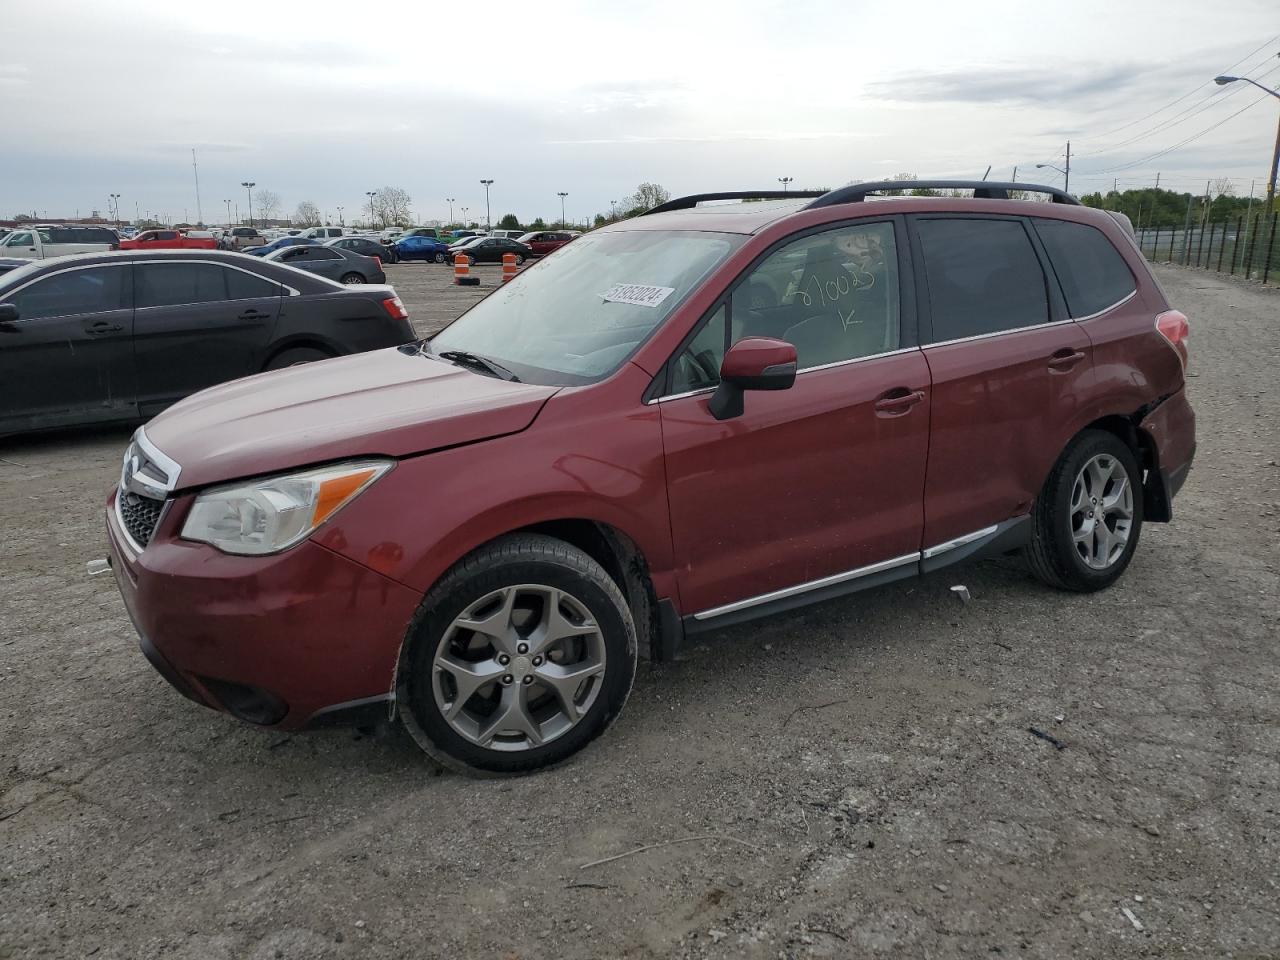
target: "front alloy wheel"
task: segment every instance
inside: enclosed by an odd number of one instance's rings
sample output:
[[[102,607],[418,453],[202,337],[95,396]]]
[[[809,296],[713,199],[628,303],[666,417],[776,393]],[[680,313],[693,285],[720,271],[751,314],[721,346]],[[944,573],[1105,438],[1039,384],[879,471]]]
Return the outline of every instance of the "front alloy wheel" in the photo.
[[[593,557],[565,542],[544,535],[522,534],[501,538],[458,562],[429,592],[408,634],[398,670],[396,695],[402,721],[419,746],[440,763],[463,772],[521,773],[558,763],[584,747],[613,722],[629,695],[636,668],[637,642],[631,611],[617,584]]]

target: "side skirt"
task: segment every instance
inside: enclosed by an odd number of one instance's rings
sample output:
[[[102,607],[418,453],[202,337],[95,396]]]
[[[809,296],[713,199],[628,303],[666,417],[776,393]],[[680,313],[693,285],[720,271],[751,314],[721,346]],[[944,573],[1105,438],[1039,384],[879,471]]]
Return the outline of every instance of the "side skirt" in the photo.
[[[708,632],[858,592],[899,580],[934,572],[963,561],[1006,552],[1029,543],[1032,528],[1030,515],[1024,515],[927,549],[921,553],[907,555],[863,568],[683,617],[678,621],[683,630],[677,631],[669,616],[664,618],[664,632],[670,640],[670,652],[674,660],[681,642],[686,637]]]

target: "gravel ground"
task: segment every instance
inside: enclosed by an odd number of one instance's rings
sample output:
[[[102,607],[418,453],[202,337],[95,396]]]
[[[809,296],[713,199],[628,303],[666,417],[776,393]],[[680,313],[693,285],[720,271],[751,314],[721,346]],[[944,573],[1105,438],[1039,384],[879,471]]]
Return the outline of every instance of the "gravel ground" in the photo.
[[[285,735],[250,728],[186,702],[153,672],[139,653],[111,577],[86,578],[84,562],[105,555],[100,515],[128,430],[0,441],[0,957],[195,958],[602,957],[1273,957],[1280,953],[1280,667],[1280,511],[1279,294],[1210,274],[1159,267],[1161,283],[1193,320],[1192,395],[1200,420],[1200,454],[1170,525],[1147,526],[1135,563],[1117,588],[1086,598],[1040,588],[1013,558],[978,563],[712,636],[680,664],[643,665],[630,704],[613,732],[560,770],[516,780],[480,781],[436,773],[403,737],[338,731]],[[413,264],[388,271],[424,330],[459,308],[445,269]],[[962,581],[974,597],[963,606],[947,590]],[[1064,750],[1028,733],[1032,726],[1061,740]]]

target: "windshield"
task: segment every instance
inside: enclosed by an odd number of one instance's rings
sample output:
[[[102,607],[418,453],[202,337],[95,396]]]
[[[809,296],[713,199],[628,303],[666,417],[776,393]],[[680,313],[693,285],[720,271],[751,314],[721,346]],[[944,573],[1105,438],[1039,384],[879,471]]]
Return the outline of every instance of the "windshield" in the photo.
[[[583,236],[523,273],[515,283],[498,288],[429,342],[432,352],[461,351],[492,359],[513,371],[523,381],[563,385],[590,383],[609,375],[663,322],[708,273],[744,241],[744,236],[708,232],[620,231]]]

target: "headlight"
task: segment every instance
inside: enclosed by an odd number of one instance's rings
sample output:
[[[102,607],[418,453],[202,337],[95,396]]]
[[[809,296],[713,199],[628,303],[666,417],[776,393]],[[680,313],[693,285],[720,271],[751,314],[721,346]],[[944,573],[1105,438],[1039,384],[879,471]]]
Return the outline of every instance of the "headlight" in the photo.
[[[207,543],[228,554],[259,555],[282,551],[298,543],[390,469],[393,463],[386,460],[363,460],[210,489],[198,495],[182,529],[183,538]]]

